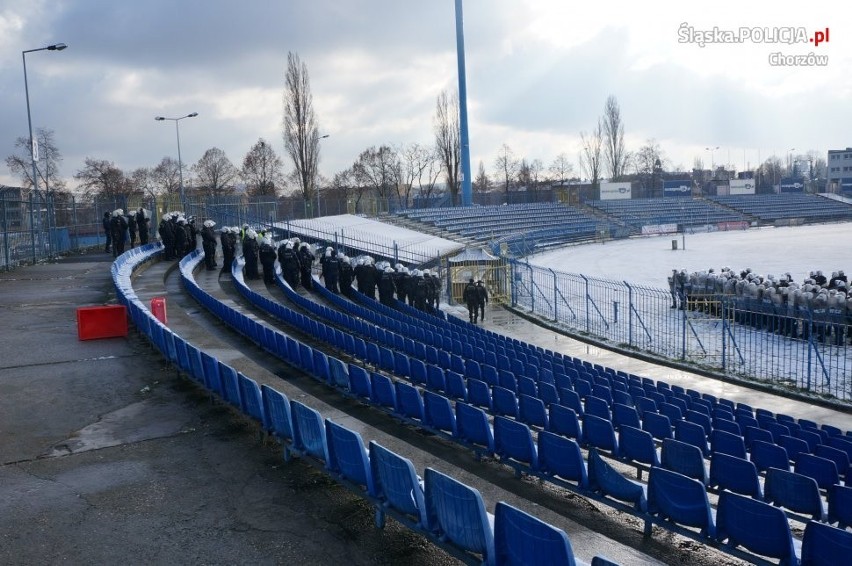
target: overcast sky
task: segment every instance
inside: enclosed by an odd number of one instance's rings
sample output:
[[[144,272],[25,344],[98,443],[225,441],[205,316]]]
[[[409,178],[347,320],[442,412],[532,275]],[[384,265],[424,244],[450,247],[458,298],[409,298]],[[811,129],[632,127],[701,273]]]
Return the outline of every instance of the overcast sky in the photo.
[[[442,89],[457,89],[454,0],[49,0],[0,0],[0,157],[12,153],[15,137],[28,135],[21,52],[63,41],[70,47],[62,52],[39,52],[26,55],[34,127],[52,128],[64,159],[60,173],[68,181],[87,157],[110,160],[125,170],[155,165],[165,156],[177,157],[173,122],[154,122],[154,115],[175,117],[198,111],[200,116],[180,122],[183,163],[191,166],[208,147],[221,147],[236,165],[261,136],[285,156],[281,134],[283,78],[288,50],[298,53],[308,67],[321,132],[331,136],[322,141],[320,170],[326,177],[352,164],[360,151],[374,144],[431,143],[435,98]],[[657,139],[672,166],[690,167],[697,156],[716,163],[730,163],[741,169],[774,154],[783,159],[791,148],[799,152],[852,146],[852,23],[835,2],[713,0],[708,3],[539,0],[464,0],[472,168],[482,160],[491,175],[499,146],[506,142],[518,157],[539,158],[546,166],[562,151],[578,166],[579,132],[592,130],[608,95],[616,96],[621,106],[628,149],[636,150],[649,138]],[[680,43],[679,28],[683,22],[697,30],[777,27],[805,28],[808,37],[829,27],[829,41],[820,45],[747,42],[733,45]],[[789,55],[827,55],[827,66],[771,66],[771,53]],[[19,184],[2,165],[0,183]]]

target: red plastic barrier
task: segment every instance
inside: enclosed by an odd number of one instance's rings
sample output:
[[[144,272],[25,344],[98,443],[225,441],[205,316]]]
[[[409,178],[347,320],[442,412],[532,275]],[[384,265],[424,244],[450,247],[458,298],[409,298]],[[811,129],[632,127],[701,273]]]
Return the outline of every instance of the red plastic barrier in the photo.
[[[167,314],[166,301],[164,297],[156,297],[151,299],[150,306],[150,310],[156,319],[157,318],[162,324],[167,324]]]
[[[126,307],[122,305],[112,306],[82,307],[77,309],[77,316],[78,336],[79,340],[87,340],[118,337],[126,337],[128,333],[128,328]]]

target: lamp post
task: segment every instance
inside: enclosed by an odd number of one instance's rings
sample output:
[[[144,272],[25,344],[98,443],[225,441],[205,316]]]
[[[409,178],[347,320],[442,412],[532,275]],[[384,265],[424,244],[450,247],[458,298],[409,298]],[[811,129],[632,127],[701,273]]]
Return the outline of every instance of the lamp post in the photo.
[[[711,179],[715,169],[714,158],[714,151],[719,149],[719,145],[714,147],[706,147],[705,149],[706,151],[710,151],[711,155]]]
[[[176,134],[179,163],[179,186],[181,203],[185,208],[185,202],[184,187],[182,173],[182,160],[180,146],[179,125],[179,121],[186,118],[190,118],[198,116],[197,111],[184,116],[173,118],[169,117],[157,116],[153,119],[157,121],[163,121],[167,120],[174,121],[176,130]]]
[[[36,163],[37,157],[37,143],[33,135],[30,105],[28,89],[28,83],[26,63],[26,54],[34,52],[46,50],[51,51],[60,51],[66,49],[67,45],[63,43],[59,43],[35,49],[26,50],[22,51],[22,57],[25,82],[25,91],[30,144],[31,155],[32,175],[33,188],[38,191],[37,172],[37,167]]]
[[[320,215],[320,191],[318,186],[316,187],[317,201],[317,206],[316,217],[318,218]],[[317,139],[317,149],[319,140],[327,138],[331,135],[329,134],[324,134],[326,135],[319,136]]]
[[[30,145],[33,189],[38,192],[37,167],[36,161],[38,158],[38,145],[33,135],[31,113],[28,88],[28,80],[26,64],[26,54],[39,51],[61,51],[67,48],[67,45],[63,43],[57,43],[44,47],[22,51],[22,57],[25,85],[25,94],[27,109],[28,126]],[[46,201],[48,220],[48,228],[50,237],[50,202]],[[33,258],[35,258],[35,239],[33,236]],[[51,254],[55,246],[50,245]]]
[[[797,148],[790,148],[788,151],[788,176],[792,178],[794,177],[794,173],[793,158],[792,153]]]

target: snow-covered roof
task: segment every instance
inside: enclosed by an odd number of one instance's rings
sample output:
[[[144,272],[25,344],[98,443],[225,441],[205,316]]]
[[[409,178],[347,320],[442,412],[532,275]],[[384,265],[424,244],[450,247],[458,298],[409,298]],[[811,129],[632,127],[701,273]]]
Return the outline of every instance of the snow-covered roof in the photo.
[[[499,259],[482,248],[466,248],[460,253],[448,260],[453,263],[470,262],[474,262],[495,261]]]

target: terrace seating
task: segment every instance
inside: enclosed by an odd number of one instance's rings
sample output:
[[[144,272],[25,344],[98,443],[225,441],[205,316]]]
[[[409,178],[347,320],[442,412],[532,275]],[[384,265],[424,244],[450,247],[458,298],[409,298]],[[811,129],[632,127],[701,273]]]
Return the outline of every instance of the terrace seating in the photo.
[[[777,194],[773,195],[746,195],[709,197],[710,201],[724,206],[756,219],[763,223],[771,223],[787,219],[800,218],[808,222],[825,222],[847,220],[852,219],[852,206],[842,202],[814,195],[802,194]]]
[[[732,547],[742,546],[759,555],[781,559],[780,564],[795,566],[798,561],[796,556],[789,524],[783,511],[763,502],[725,491],[720,495],[716,515],[716,538]]]

